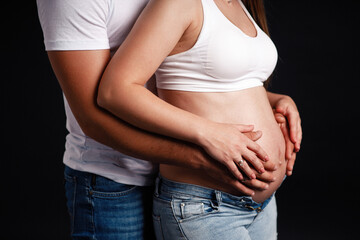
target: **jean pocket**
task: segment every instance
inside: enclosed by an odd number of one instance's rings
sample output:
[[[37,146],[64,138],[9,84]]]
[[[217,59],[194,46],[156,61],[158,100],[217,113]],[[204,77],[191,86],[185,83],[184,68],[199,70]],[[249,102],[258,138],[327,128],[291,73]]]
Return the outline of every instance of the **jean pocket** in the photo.
[[[163,239],[163,234],[161,224],[161,220],[160,216],[155,216],[154,214],[152,215],[153,221],[154,232],[157,240],[163,240],[164,238]]]
[[[75,183],[76,181],[76,179],[75,181],[76,177],[71,175],[67,173],[64,173],[64,180],[67,182],[71,183]]]
[[[195,219],[202,217],[218,212],[218,207],[215,206],[210,200],[204,199],[197,199],[185,200],[173,199],[172,202],[172,206],[174,214],[178,220],[180,222],[187,221]]]
[[[64,184],[66,200],[66,204],[69,216],[70,216],[70,227],[71,233],[72,235],[74,230],[75,206],[74,208],[76,201],[76,177],[68,176],[70,175],[65,175],[65,184]]]
[[[109,198],[107,199],[123,197],[132,194],[138,187],[138,186],[123,184],[114,182],[110,180],[105,184],[97,185],[93,187],[90,190],[90,195],[94,197],[101,198]]]

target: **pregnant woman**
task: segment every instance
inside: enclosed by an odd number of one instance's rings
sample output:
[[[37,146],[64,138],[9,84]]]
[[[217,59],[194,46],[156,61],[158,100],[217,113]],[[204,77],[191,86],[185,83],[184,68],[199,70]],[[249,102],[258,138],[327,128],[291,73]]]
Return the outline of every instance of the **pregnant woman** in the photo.
[[[104,74],[99,87],[98,104],[129,123],[146,130],[200,145],[209,154],[220,161],[224,159],[231,159],[232,164],[226,167],[240,169],[237,178],[246,182],[265,172],[263,166],[268,161],[279,163],[277,170],[273,172],[274,180],[269,183],[266,190],[258,190],[251,196],[242,196],[233,189],[225,186],[201,172],[168,165],[161,165],[154,196],[154,224],[158,239],[276,239],[276,206],[274,193],[283,181],[286,170],[286,164],[279,164],[285,161],[285,144],[283,135],[274,117],[267,93],[263,85],[273,71],[277,61],[277,52],[273,43],[265,32],[266,28],[261,1],[247,2],[245,5],[254,7],[252,11],[257,23],[240,0],[151,0],[144,10],[127,38],[113,57]],[[159,98],[145,88],[144,84],[155,72]],[[261,131],[262,137],[254,143],[241,132],[254,130]]]

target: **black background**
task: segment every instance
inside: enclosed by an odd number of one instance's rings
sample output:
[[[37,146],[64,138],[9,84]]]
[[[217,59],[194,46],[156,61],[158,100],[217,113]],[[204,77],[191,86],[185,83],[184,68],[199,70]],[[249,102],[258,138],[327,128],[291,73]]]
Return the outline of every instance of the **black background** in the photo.
[[[301,151],[298,155],[293,176],[289,177],[277,192],[279,239],[356,239],[359,222],[359,182],[358,178],[359,164],[359,82],[359,1],[305,1],[267,0],[266,5],[271,33],[279,53],[279,60],[271,87],[272,91],[289,95],[294,99],[298,106],[302,118],[303,140]],[[63,170],[62,157],[64,149],[64,139],[66,135],[62,93],[50,66],[44,49],[42,32],[38,20],[35,1],[13,1],[11,6],[5,5],[3,11],[5,18],[2,22],[3,27],[2,44],[3,61],[1,65],[3,76],[1,83],[2,140],[1,169],[1,204],[2,236],[9,236],[1,239],[69,239],[69,222],[66,210],[63,186]]]

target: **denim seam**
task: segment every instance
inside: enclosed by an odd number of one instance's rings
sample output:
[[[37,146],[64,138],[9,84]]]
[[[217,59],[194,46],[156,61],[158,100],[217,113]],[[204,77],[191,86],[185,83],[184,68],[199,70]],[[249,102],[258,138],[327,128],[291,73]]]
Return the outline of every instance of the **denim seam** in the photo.
[[[74,233],[75,221],[75,209],[76,209],[75,207],[76,203],[77,187],[77,179],[74,175],[72,178],[73,180],[74,188],[73,193],[72,210],[71,219],[72,217],[71,222],[71,237]]]
[[[171,205],[171,198],[170,200],[161,198],[161,195],[157,196],[153,196],[154,200],[155,198],[157,202],[158,201],[168,204],[170,203]]]
[[[91,217],[90,222],[92,230],[91,233],[92,231],[92,239],[95,240],[96,240],[96,231],[95,227],[94,212],[94,202],[92,197],[93,193],[92,194],[91,184],[90,187],[87,187],[88,197],[87,197],[89,205],[90,205],[91,209],[90,208],[91,212]]]
[[[64,174],[64,179],[69,182],[71,183],[75,183],[75,176],[71,176],[65,173]]]
[[[202,218],[207,217],[210,215],[215,214],[220,212],[220,210],[216,209],[213,210],[213,211],[205,213],[195,216],[191,217],[192,218],[181,219],[181,221],[177,221],[180,223],[178,224],[184,223],[195,220],[198,220]]]
[[[181,192],[175,191],[169,191],[162,189],[161,188],[161,192],[167,193],[168,194],[172,196],[180,196],[180,197],[184,196],[192,198],[195,197],[204,199],[208,199],[203,197],[205,196],[200,196],[193,194],[189,194]],[[161,193],[160,194],[161,196]]]
[[[217,202],[218,206],[217,205],[218,209],[222,203],[232,205],[230,206],[235,206],[242,209],[250,211],[255,211],[258,209],[251,209],[248,207],[246,206],[249,205],[245,202],[241,203],[243,204],[238,204],[234,201],[230,202],[223,202],[222,192],[220,191],[215,190],[216,197]],[[185,196],[186,197],[193,198],[195,197],[204,199],[209,200],[211,201],[213,206],[215,207],[215,206],[212,200],[208,198],[204,198],[203,196],[198,196],[194,194],[188,194],[176,191],[169,191],[162,189],[161,188],[161,192],[163,192],[169,195],[171,195],[171,198],[176,197],[181,198]],[[218,195],[217,196],[216,192],[217,192],[221,193]],[[158,195],[161,196],[161,193]]]
[[[152,214],[153,219],[156,219],[152,221],[158,221],[159,223],[160,228],[161,240],[164,240],[165,238],[163,234],[162,226],[161,221],[161,217],[159,216],[155,216],[156,215]]]
[[[93,197],[104,198],[112,198],[119,197],[127,195],[136,189],[137,189],[138,186],[135,186],[127,190],[119,192],[103,192],[99,191],[91,190],[91,193]]]
[[[180,223],[178,220],[174,211],[174,200],[172,197],[171,202],[172,213],[175,220],[176,221],[179,228],[183,237],[187,240],[188,240],[188,239],[184,233],[184,232]]]
[[[210,215],[215,214],[220,212],[220,209],[218,208],[214,208],[212,201],[209,199],[205,199],[203,200],[209,201],[211,206],[213,209],[213,211],[204,213],[199,215],[184,219],[182,219],[178,220],[174,211],[175,206],[174,205],[174,201],[175,203],[176,199],[172,199],[171,201],[172,211],[174,217],[178,225],[181,230],[183,236],[187,238],[185,233],[182,228],[181,224],[184,223],[191,221],[198,220],[202,218],[207,217]]]
[[[181,192],[173,191],[169,191],[162,189],[164,188],[159,188],[161,189],[160,191],[160,193],[161,191],[160,196],[162,192],[166,193],[170,195],[184,195],[188,197],[192,197],[195,195],[183,193]]]

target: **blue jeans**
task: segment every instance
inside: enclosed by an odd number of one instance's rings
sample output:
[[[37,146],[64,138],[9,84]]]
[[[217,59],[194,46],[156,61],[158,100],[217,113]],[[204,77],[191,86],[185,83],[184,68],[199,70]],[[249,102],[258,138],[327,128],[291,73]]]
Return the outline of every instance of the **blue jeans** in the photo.
[[[93,174],[74,170],[65,166],[65,188],[67,201],[67,205],[71,220],[71,233],[72,239],[123,240],[129,239],[133,240],[154,239],[151,217],[151,203],[153,187],[143,187],[121,184],[100,176]]]
[[[277,213],[275,197],[273,196],[268,199],[263,203],[257,203],[247,196],[236,196],[216,190],[190,184],[175,182],[159,177],[156,182],[156,187],[153,199],[153,219],[156,239],[177,240],[183,239],[190,240],[272,240],[277,239]]]

